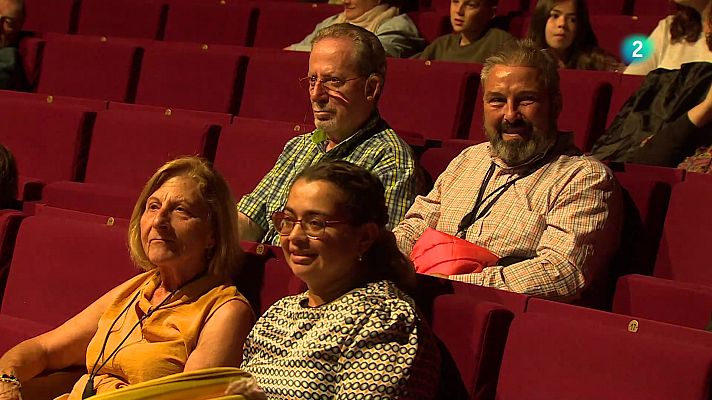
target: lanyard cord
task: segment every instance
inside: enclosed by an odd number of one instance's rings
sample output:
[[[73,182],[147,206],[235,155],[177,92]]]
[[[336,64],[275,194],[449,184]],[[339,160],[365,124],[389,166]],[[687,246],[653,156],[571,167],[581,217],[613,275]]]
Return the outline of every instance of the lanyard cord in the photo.
[[[149,309],[147,313],[138,319],[136,323],[127,334],[110,354],[97,368],[97,365],[104,353],[112,330],[117,322],[136,300],[141,292],[137,292],[136,294],[122,311],[115,319],[112,323],[103,342],[102,348],[95,362],[82,394],[82,400],[95,395],[96,393],[93,380],[96,375],[121,348],[133,331],[135,329],[155,312],[161,308],[174,295],[177,290],[175,290],[168,295],[155,309]]]
[[[499,186],[486,196],[483,195],[494,173],[496,166],[494,161],[490,166],[479,189],[477,198],[472,211],[464,216],[458,226],[458,231],[456,235],[461,238],[465,237],[467,229],[475,223],[479,219],[486,215],[504,193],[519,180],[528,176],[534,172],[540,167],[540,163],[538,163],[521,175]],[[480,213],[480,207],[489,200],[490,200],[484,207]]]

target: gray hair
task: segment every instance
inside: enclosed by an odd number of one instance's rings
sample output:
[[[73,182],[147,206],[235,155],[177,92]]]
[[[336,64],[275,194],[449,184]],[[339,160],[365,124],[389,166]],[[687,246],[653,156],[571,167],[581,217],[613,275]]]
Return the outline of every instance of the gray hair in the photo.
[[[374,73],[379,74],[385,79],[386,71],[386,53],[379,39],[371,32],[361,27],[347,23],[339,23],[324,28],[318,31],[312,41],[312,46],[324,39],[331,38],[347,38],[351,40],[356,50],[356,62],[359,73],[364,76],[368,76]]]
[[[531,39],[524,39],[510,41],[496,53],[486,59],[481,74],[481,83],[483,88],[490,74],[493,67],[497,65],[516,67],[530,67],[539,71],[539,78],[546,89],[549,95],[552,100],[560,95],[560,85],[559,80],[558,65],[554,58],[550,55],[548,50],[543,50],[537,47]]]

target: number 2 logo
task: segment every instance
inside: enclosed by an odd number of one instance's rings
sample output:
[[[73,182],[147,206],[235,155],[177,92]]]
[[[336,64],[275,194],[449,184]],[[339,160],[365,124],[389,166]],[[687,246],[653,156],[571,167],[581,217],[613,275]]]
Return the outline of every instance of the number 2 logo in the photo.
[[[635,47],[631,54],[632,59],[633,58],[642,58],[645,56],[639,52],[643,49],[643,42],[640,40],[636,40],[631,43]]]

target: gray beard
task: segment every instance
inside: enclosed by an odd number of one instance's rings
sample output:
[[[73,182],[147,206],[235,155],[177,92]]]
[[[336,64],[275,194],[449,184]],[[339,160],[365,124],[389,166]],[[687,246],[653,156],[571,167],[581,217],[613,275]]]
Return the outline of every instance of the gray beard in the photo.
[[[530,138],[525,140],[515,140],[505,141],[499,131],[492,132],[486,129],[486,133],[491,145],[493,155],[499,158],[511,167],[515,167],[524,164],[536,156],[544,152],[556,140],[556,129],[551,128],[548,133],[534,129]]]

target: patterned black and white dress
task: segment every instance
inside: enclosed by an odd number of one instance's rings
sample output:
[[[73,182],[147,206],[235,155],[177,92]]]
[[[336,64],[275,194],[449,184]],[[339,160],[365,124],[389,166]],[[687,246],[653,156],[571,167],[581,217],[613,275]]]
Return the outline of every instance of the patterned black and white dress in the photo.
[[[242,368],[252,374],[270,399],[429,399],[434,397],[439,381],[440,357],[431,330],[417,313],[412,299],[403,293],[390,281],[380,281],[351,291],[332,302],[316,307],[309,307],[307,293],[283,298],[268,309],[255,325],[246,341]]]

